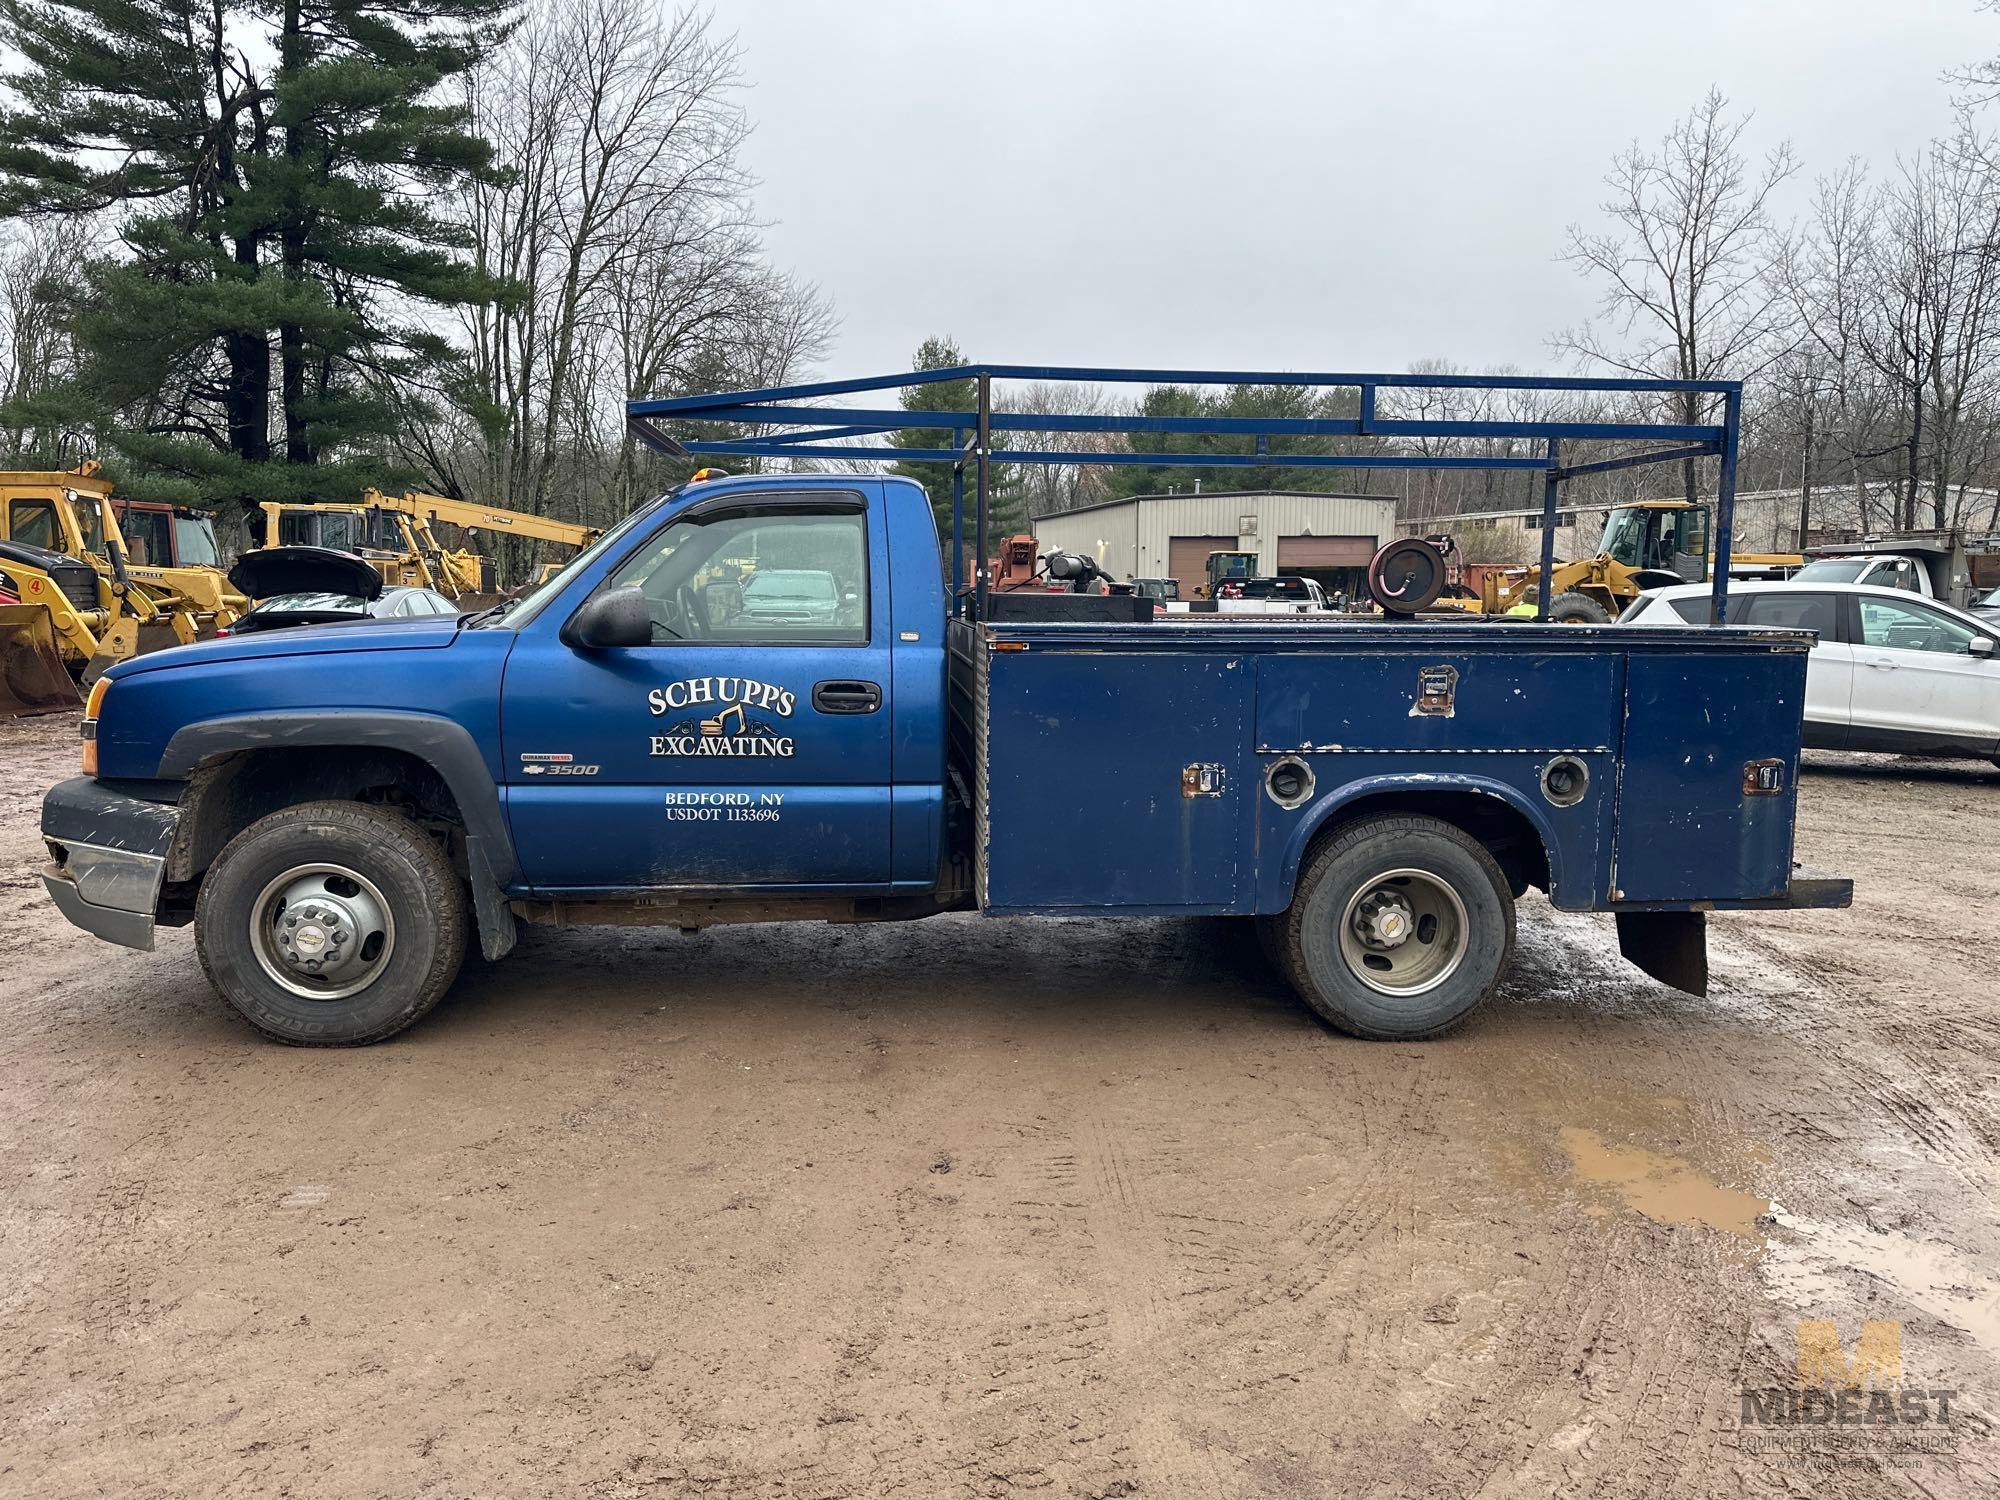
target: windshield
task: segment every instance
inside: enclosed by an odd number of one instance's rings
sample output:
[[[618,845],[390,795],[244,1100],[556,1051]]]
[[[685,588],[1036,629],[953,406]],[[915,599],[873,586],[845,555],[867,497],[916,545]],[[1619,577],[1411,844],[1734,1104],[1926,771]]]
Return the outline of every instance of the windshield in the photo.
[[[817,571],[787,570],[767,570],[755,574],[742,589],[745,600],[772,599],[833,602],[837,593],[832,573]]]
[[[1979,598],[1976,602],[1980,607],[2000,607],[2000,588],[1995,588]]]
[[[175,515],[173,523],[175,559],[179,566],[220,567],[219,555],[214,536],[212,521],[208,518]]]
[[[365,543],[362,516],[353,512],[317,512],[306,510],[288,510],[280,513],[279,543],[283,545],[317,546],[346,551],[359,551]]]
[[[639,523],[652,515],[674,492],[670,492],[638,508],[577,554],[551,576],[513,601],[512,606],[502,614],[468,617],[468,628],[480,628],[486,625],[526,626],[561,590],[572,572],[622,542]]]
[[[1854,583],[1869,566],[1871,560],[1867,558],[1848,559],[1824,559],[1811,562],[1792,575],[1794,581]]]
[[[83,536],[83,547],[85,551],[107,556],[100,506],[104,503],[93,497],[77,494],[74,508]]]
[[[297,592],[274,596],[259,602],[250,613],[255,615],[310,612],[342,612],[363,613],[367,612],[367,601],[358,596],[319,592]]]

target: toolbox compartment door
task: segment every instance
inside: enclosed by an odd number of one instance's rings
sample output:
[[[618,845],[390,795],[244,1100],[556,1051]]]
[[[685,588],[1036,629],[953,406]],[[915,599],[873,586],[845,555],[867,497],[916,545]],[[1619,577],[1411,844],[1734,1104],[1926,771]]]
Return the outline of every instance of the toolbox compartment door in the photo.
[[[985,906],[999,912],[1228,910],[1250,891],[1249,809],[1260,790],[1247,764],[1253,672],[1240,654],[1047,650],[989,656],[983,775]]]
[[[1613,900],[1620,902],[1703,900],[1729,901],[1780,896],[1790,880],[1806,663],[1803,649],[1633,652],[1628,658]]]

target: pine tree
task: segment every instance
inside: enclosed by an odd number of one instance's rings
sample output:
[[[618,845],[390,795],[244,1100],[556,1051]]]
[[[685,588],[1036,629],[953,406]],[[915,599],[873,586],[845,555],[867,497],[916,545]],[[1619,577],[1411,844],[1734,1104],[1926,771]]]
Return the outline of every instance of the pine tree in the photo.
[[[1345,391],[1318,393],[1303,387],[1245,385],[1209,392],[1179,385],[1149,388],[1138,405],[1142,415],[1158,416],[1301,419],[1352,417],[1356,410],[1356,397]],[[1106,486],[1116,496],[1192,491],[1198,484],[1209,490],[1329,490],[1351,481],[1353,475],[1336,469],[1283,467],[1278,465],[1225,466],[1158,464],[1115,466]],[[1181,433],[1142,433],[1127,438],[1130,448],[1169,454],[1257,454],[1258,438],[1251,434]],[[1265,437],[1263,452],[1273,456],[1320,455],[1338,452],[1337,438],[1283,434]]]
[[[1000,538],[1025,530],[1028,522],[1018,477],[1005,465],[989,465],[988,506],[988,548],[996,548]],[[953,464],[934,460],[899,460],[891,464],[891,472],[918,481],[930,498],[942,545],[948,556],[952,515]],[[901,403],[905,410],[971,412],[978,410],[976,380],[966,377],[905,388]],[[974,437],[970,426],[957,433],[949,429],[908,428],[899,430],[891,441],[899,448],[950,449],[955,441],[961,449]],[[912,367],[917,373],[949,369],[968,363],[951,337],[927,337],[917,350]],[[967,557],[971,557],[976,525],[976,472],[969,464],[965,474],[964,519]],[[1004,436],[995,433],[994,446],[1003,446]]]
[[[452,350],[430,325],[439,314],[499,290],[458,255],[463,232],[432,207],[453,184],[493,174],[489,145],[467,130],[465,108],[438,97],[504,34],[511,5],[500,0],[35,0],[5,0],[0,35],[25,62],[8,81],[16,106],[0,118],[0,216],[87,216],[104,228],[104,253],[84,266],[71,317],[82,356],[78,377],[44,399],[92,426],[146,491],[213,504],[226,499],[355,498],[361,485],[389,478],[379,443],[417,391],[442,381]],[[240,45],[255,30],[265,46]]]

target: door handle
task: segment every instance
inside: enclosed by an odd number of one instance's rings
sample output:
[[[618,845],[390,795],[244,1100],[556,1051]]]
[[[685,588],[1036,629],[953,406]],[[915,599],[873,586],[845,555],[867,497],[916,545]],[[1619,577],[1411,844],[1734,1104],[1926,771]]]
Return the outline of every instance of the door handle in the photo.
[[[826,714],[862,714],[876,712],[881,707],[882,697],[880,686],[872,681],[854,680],[829,680],[816,683],[812,691],[812,702],[815,709]]]
[[[1868,665],[1879,670],[1894,670],[1898,664],[1893,660],[1884,658],[1875,658],[1868,661]]]

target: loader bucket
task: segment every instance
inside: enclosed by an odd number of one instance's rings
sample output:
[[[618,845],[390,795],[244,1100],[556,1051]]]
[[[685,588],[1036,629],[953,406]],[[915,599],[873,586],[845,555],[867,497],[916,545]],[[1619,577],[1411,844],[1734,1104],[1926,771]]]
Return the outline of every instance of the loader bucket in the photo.
[[[138,655],[177,647],[185,643],[173,624],[162,621],[142,624],[138,627],[134,654]],[[190,629],[191,636],[196,633]]]
[[[80,705],[80,695],[62,661],[48,610],[38,605],[0,604],[0,717],[15,717],[76,710]]]
[[[138,654],[138,641],[142,627],[132,616],[126,616],[115,621],[99,635],[97,651],[88,660],[81,675],[81,680],[86,687],[93,685],[109,667]]]

